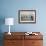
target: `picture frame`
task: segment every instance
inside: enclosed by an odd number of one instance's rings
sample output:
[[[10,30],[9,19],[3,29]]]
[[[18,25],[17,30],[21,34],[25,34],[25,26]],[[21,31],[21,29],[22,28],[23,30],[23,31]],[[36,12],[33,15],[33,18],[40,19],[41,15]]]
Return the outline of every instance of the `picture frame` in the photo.
[[[18,13],[18,22],[21,23],[36,23],[36,10],[19,10]]]

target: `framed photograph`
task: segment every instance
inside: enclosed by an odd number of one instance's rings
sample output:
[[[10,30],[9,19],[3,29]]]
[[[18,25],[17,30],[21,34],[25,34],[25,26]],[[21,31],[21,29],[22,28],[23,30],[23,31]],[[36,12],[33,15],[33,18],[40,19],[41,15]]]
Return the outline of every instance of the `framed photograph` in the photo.
[[[19,21],[17,22],[22,23],[36,23],[36,10],[19,10],[18,13],[18,19]]]

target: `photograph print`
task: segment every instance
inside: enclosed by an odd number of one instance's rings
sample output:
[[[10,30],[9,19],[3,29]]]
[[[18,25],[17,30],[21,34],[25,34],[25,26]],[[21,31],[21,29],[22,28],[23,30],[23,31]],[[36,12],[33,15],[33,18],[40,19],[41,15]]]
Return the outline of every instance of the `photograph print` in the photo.
[[[36,10],[19,10],[18,14],[19,13],[18,15],[19,21],[19,23],[36,23]]]

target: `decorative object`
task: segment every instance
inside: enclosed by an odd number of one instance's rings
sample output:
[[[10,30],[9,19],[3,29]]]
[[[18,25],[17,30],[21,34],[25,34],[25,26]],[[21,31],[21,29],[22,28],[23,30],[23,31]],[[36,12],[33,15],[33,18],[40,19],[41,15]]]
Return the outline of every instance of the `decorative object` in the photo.
[[[11,35],[10,30],[10,25],[13,25],[14,23],[14,19],[12,18],[5,18],[5,25],[9,25],[9,30],[8,34]]]
[[[18,15],[19,19],[18,18],[19,22],[20,23],[36,23],[36,10],[19,10],[18,14],[20,15]]]
[[[39,35],[37,33],[27,32],[26,31],[25,35]]]

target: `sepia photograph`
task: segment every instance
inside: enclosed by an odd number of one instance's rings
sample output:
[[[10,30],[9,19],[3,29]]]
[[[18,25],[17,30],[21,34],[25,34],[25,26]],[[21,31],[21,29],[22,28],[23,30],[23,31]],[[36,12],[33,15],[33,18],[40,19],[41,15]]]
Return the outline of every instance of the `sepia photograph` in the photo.
[[[19,19],[19,23],[36,23],[36,10],[19,10],[19,15],[18,13]]]

